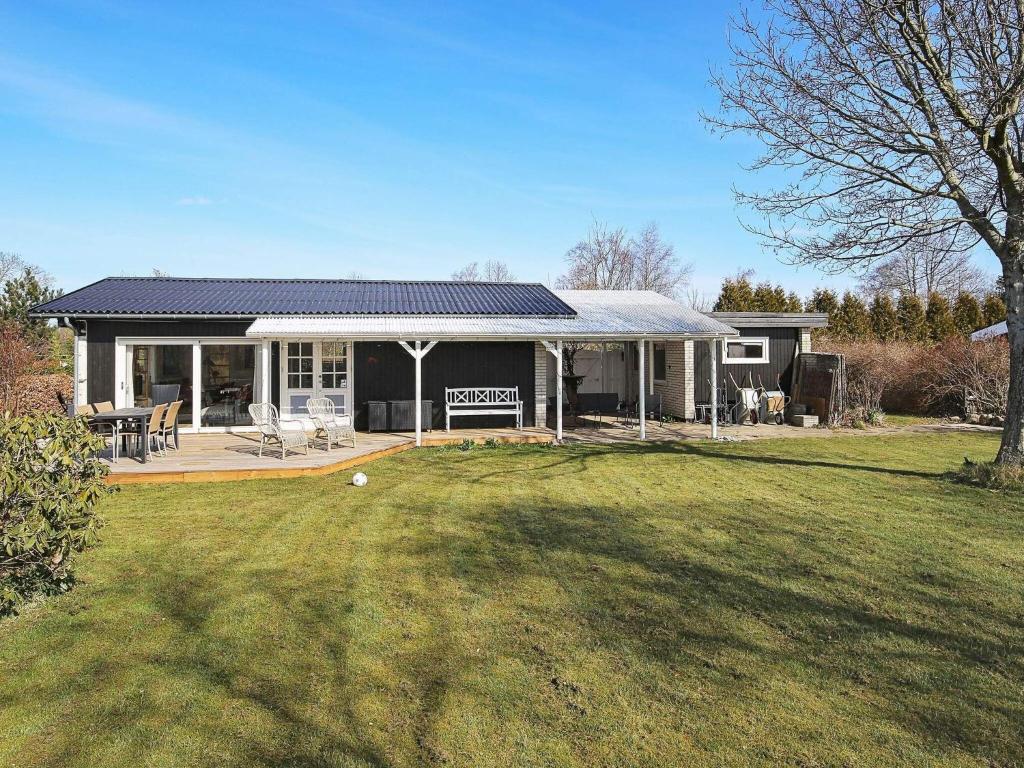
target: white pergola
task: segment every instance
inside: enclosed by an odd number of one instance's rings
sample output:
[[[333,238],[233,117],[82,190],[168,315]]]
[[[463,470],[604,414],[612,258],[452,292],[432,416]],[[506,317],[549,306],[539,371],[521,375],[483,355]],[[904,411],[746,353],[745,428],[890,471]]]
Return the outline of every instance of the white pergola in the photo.
[[[645,291],[560,291],[555,293],[577,311],[576,317],[389,315],[364,315],[274,316],[257,318],[245,335],[263,339],[296,340],[337,339],[399,343],[415,361],[416,445],[422,445],[422,367],[424,359],[438,342],[509,341],[539,342],[554,357],[557,374],[555,378],[556,440],[563,440],[563,391],[561,369],[565,342],[636,344],[639,382],[637,407],[640,439],[646,439],[646,398],[651,385],[647,372],[646,347],[648,342],[692,341],[708,345],[712,369],[711,437],[717,437],[717,392],[716,345],[724,339],[739,336],[736,330],[710,317],[657,294]],[[263,364],[264,392],[270,392],[269,368]]]

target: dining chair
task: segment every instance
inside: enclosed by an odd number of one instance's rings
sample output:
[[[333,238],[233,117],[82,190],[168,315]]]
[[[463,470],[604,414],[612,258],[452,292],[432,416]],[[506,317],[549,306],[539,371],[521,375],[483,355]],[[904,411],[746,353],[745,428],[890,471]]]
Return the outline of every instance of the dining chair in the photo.
[[[147,432],[145,436],[145,445],[144,450],[151,456],[153,452],[152,445],[156,445],[156,450],[166,457],[166,441],[161,450],[161,441],[163,438],[162,428],[164,415],[168,407],[163,404],[159,404],[154,407],[153,412],[147,424]]]
[[[178,439],[175,433],[175,426],[181,406],[183,405],[183,401],[177,399],[168,406],[160,428],[160,434],[166,450],[168,443],[168,436],[173,437],[173,446],[175,451],[179,451]]]

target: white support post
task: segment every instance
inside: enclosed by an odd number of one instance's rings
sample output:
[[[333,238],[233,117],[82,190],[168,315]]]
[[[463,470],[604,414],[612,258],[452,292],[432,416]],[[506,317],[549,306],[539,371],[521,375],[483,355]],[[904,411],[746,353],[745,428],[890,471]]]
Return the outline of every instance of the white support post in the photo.
[[[261,389],[263,401],[270,404],[272,400],[271,391],[271,375],[270,371],[271,357],[271,343],[269,339],[263,339],[261,342],[261,369],[260,373],[261,379]]]
[[[398,343],[415,359],[415,445],[418,447],[422,445],[422,405],[421,392],[422,370],[422,360],[436,344],[436,341],[429,342],[425,347],[421,347],[421,341],[416,340],[414,348],[404,341]]]
[[[711,425],[711,435],[712,439],[718,439],[718,405],[717,401],[718,397],[717,370],[717,353],[718,347],[717,340],[711,338],[708,343],[710,362],[711,386],[711,399],[710,403]]]
[[[563,350],[562,341],[557,339],[556,344],[556,439],[560,444],[563,438],[563,404],[562,402],[563,396],[562,356]]]
[[[541,342],[548,351],[554,356],[555,360],[556,410],[556,441],[561,443],[563,434],[563,422],[562,415],[563,411],[562,402],[563,390],[562,367],[562,357],[563,349],[561,340],[557,340],[554,345],[547,341],[542,340]]]
[[[422,446],[422,407],[421,394],[422,372],[422,355],[421,342],[417,340],[415,344],[415,441],[417,446]]]
[[[639,436],[641,441],[646,439],[646,400],[645,395],[647,387],[645,376],[645,355],[646,341],[642,339],[637,342],[638,355],[639,392],[638,403]]]

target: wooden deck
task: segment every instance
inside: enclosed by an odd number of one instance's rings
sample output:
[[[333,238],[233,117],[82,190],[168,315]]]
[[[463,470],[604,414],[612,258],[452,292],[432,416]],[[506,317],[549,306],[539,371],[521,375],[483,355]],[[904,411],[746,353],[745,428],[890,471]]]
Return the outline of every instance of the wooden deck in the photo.
[[[268,479],[326,475],[345,470],[415,447],[412,433],[358,433],[355,447],[333,447],[330,452],[323,449],[322,442],[310,447],[307,454],[291,453],[282,461],[278,447],[267,447],[259,457],[259,438],[257,434],[241,433],[237,434],[186,434],[181,436],[181,451],[168,450],[166,456],[153,455],[145,465],[136,459],[122,456],[117,463],[109,462],[109,448],[103,455],[112,470],[107,482],[113,484],[196,482],[215,482],[254,479]],[[423,436],[424,447],[460,443],[466,439],[481,443],[490,438],[505,443],[545,443],[554,441],[554,432],[543,428],[520,429],[470,429],[426,432]]]

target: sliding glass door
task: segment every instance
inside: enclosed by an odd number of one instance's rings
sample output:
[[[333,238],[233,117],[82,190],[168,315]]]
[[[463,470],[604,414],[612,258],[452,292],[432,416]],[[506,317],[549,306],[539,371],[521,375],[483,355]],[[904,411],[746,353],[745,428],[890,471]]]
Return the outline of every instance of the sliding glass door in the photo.
[[[221,431],[252,428],[252,420],[247,408],[255,402],[262,402],[263,344],[246,339],[120,338],[116,339],[115,382],[118,406],[144,407],[180,400],[184,403],[179,413],[179,425],[186,430]]]
[[[175,344],[144,344],[129,346],[131,369],[125,404],[140,407],[148,407],[158,403],[168,403],[177,400],[184,401],[179,413],[180,423],[188,424],[192,422],[193,404],[193,361],[191,345]]]
[[[228,427],[253,425],[247,407],[254,402],[254,392],[257,385],[256,344],[201,344],[201,383],[202,391],[201,427]]]

